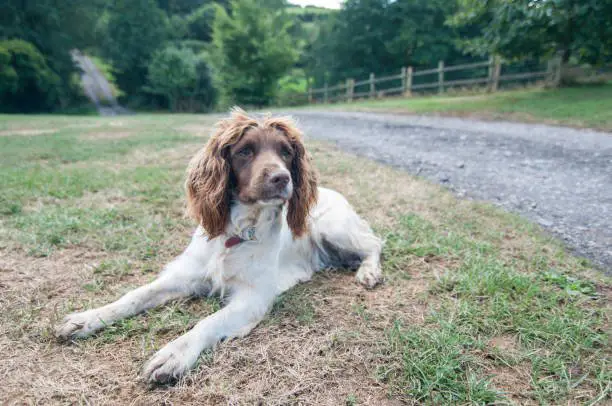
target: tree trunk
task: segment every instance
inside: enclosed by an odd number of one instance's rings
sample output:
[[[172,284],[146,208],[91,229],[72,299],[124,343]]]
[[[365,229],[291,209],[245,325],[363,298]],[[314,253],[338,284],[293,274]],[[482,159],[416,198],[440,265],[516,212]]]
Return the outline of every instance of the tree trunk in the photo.
[[[571,56],[571,49],[569,49],[569,44],[565,44],[567,45],[566,48],[562,49],[561,52],[561,60],[564,65],[568,63]]]

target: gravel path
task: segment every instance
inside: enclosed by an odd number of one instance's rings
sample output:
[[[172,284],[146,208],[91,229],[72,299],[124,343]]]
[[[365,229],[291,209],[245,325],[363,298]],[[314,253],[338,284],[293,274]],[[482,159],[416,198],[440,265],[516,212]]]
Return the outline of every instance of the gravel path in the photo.
[[[333,141],[342,148],[387,164],[393,165],[447,186],[459,196],[487,200],[535,221],[562,239],[578,253],[591,259],[608,273],[612,273],[612,134],[559,127],[499,122],[483,122],[465,119],[390,115],[386,114],[293,111],[292,115],[298,119],[308,136]]]
[[[101,116],[112,116],[130,113],[127,109],[119,105],[112,92],[110,84],[104,76],[98,69],[90,58],[78,50],[71,51],[71,54],[74,62],[81,70],[81,80],[84,92],[87,97],[95,106]]]

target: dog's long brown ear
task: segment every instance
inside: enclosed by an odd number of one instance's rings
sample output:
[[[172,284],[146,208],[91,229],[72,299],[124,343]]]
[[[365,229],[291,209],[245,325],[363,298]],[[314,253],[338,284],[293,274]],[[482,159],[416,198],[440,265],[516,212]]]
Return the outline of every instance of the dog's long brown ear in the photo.
[[[189,164],[186,183],[187,201],[188,214],[202,226],[210,239],[217,237],[223,233],[229,220],[231,199],[231,165],[226,155],[230,146],[237,142],[246,129],[256,124],[255,120],[250,117],[241,108],[235,107],[230,110],[231,116],[217,123],[217,129],[203,149],[199,151]]]
[[[195,155],[188,166],[186,185],[188,214],[202,226],[210,239],[217,237],[223,233],[229,218],[231,194],[230,189],[230,165],[223,155],[225,151],[220,138],[215,135],[209,141],[206,146]]]
[[[318,195],[318,176],[311,164],[311,160],[310,156],[306,151],[302,139],[302,134],[292,120],[287,118],[269,118],[267,124],[285,133],[289,139],[294,149],[294,156],[291,168],[291,174],[294,187],[293,193],[288,205],[287,222],[295,238],[299,237],[308,231],[308,216],[312,207],[316,203]]]
[[[292,165],[292,179],[294,183],[294,189],[292,197],[289,202],[287,220],[294,237],[299,237],[309,230],[307,220],[312,206],[316,203],[318,195],[317,183],[318,183],[317,174],[311,166],[311,159],[308,153],[306,152],[301,140],[294,144],[295,156]]]

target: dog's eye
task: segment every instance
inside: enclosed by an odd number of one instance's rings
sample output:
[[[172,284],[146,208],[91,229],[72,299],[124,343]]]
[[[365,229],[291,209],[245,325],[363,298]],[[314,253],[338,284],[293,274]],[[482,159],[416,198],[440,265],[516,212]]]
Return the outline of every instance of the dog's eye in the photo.
[[[249,157],[252,155],[253,151],[251,147],[245,147],[241,149],[235,154],[237,155],[244,158],[245,157]]]
[[[281,151],[281,157],[284,159],[288,159],[292,157],[292,152],[287,148],[282,148]]]

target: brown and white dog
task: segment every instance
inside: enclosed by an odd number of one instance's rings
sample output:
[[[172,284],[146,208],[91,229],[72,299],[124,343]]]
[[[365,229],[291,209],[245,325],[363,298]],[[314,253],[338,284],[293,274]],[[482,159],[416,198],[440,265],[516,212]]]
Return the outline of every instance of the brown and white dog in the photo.
[[[189,213],[199,224],[187,249],[164,269],[155,281],[128,293],[115,302],[99,308],[68,315],[57,328],[56,334],[63,339],[87,336],[118,320],[178,298],[217,293],[226,298],[226,304],[222,309],[200,321],[193,329],[169,343],[154,355],[143,367],[143,378],[150,382],[166,382],[179,378],[193,367],[202,351],[212,347],[222,339],[245,336],[262,320],[278,295],[300,282],[309,280],[316,271],[330,267],[344,267],[357,268],[356,279],[367,287],[374,287],[381,279],[380,259],[381,240],[374,235],[368,224],[357,215],[343,196],[331,190],[317,187],[317,178],[304,147],[301,133],[290,119],[269,117],[257,120],[239,109],[234,109],[230,117],[219,122],[215,133],[190,163],[186,185]]]

